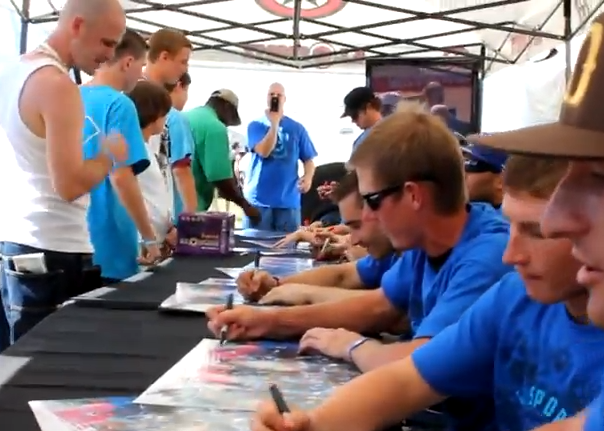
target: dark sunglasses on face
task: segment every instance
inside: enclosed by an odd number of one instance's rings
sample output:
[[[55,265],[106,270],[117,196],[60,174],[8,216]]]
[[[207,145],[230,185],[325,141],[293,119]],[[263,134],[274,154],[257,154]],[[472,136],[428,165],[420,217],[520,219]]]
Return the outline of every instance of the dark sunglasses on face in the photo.
[[[363,200],[369,209],[373,211],[377,211],[381,206],[384,200],[389,196],[396,194],[402,190],[402,185],[388,187],[376,192],[368,193],[361,196]]]
[[[480,160],[465,160],[464,169],[466,173],[489,173],[498,174],[502,171],[495,166],[491,164],[484,162]]]

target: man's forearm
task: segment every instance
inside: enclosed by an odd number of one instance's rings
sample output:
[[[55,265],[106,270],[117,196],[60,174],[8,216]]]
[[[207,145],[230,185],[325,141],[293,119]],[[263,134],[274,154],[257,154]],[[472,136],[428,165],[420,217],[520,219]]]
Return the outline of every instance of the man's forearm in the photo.
[[[374,290],[361,295],[343,300],[321,304],[288,307],[265,311],[272,314],[274,324],[269,335],[277,337],[285,337],[298,336],[315,327],[332,328],[344,328],[359,333],[377,333],[388,329],[401,317],[398,311],[393,308],[382,293]]]
[[[339,264],[337,265],[327,265],[312,269],[280,279],[280,284],[304,284],[317,286],[340,287],[345,278],[347,269],[346,264]]]
[[[197,211],[197,197],[194,178],[190,166],[174,166],[172,169],[178,191],[182,199],[184,211],[189,213]]]
[[[234,178],[229,178],[229,179],[218,181],[214,183],[218,189],[221,196],[225,199],[234,203],[245,210],[247,208],[251,206],[247,200],[243,196],[241,191],[236,182]]]
[[[396,424],[415,413],[443,401],[445,397],[437,393],[425,382],[417,371],[411,358],[401,361],[397,361],[354,379],[348,383],[336,389],[331,396],[316,408],[310,411],[312,431],[350,430],[361,431],[373,431],[377,429],[385,429]]]
[[[306,161],[303,164],[303,174],[304,178],[312,182],[312,180],[314,176],[316,168],[314,161],[314,160],[311,159]]]
[[[150,221],[144,199],[138,181],[132,172],[127,174],[123,174],[118,177],[111,176],[112,183],[121,202],[134,222],[136,227],[143,239],[154,239],[156,235]]]
[[[59,179],[52,178],[54,188],[57,193],[62,198],[67,201],[73,201],[88,193],[102,181],[107,177],[111,170],[113,163],[111,158],[105,154],[100,154],[97,158],[84,160],[81,168],[71,180],[61,183]]]
[[[308,299],[310,304],[317,304],[329,302],[339,301],[365,294],[365,291],[358,289],[345,289],[336,287],[316,286],[308,286],[309,290]]]
[[[427,338],[423,338],[406,342],[399,342],[388,344],[384,344],[376,340],[367,341],[355,349],[352,353],[352,358],[357,368],[363,372],[367,372],[392,362],[403,359],[409,356],[418,348],[430,340]]]
[[[275,147],[277,140],[277,126],[271,125],[268,132],[262,140],[254,147],[254,151],[261,156],[266,158],[271,154]]]

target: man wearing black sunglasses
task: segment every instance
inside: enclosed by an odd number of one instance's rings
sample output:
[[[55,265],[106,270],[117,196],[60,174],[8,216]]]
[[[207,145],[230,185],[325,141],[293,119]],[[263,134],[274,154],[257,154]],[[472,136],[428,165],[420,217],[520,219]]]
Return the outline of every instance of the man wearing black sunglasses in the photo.
[[[392,114],[375,126],[364,142],[357,147],[350,161],[356,171],[364,204],[362,223],[378,222],[396,249],[405,252],[381,281],[381,287],[352,298],[330,303],[272,309],[260,312],[252,307],[240,307],[232,311],[219,307],[206,313],[214,330],[226,324],[242,329],[228,333],[231,339],[296,336],[315,327],[326,328],[313,347],[325,354],[349,360],[354,352],[356,364],[363,372],[407,356],[445,328],[456,322],[466,309],[512,268],[501,262],[509,234],[509,225],[490,204],[467,204],[462,155],[458,141],[441,121],[428,113],[402,110]],[[364,343],[368,340],[360,334],[387,332],[400,333],[400,324],[405,317],[409,318],[414,340],[397,344]]]
[[[465,170],[465,178],[470,202],[482,202],[491,204],[494,208],[500,209],[503,197],[503,187],[502,174],[507,158],[507,154],[501,151],[471,143],[461,148],[465,158],[464,168]]]

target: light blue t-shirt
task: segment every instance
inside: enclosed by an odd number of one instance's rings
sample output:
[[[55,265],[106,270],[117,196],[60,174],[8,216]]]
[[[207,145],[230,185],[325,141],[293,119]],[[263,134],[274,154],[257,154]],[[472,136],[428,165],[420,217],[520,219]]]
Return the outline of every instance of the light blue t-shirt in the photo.
[[[436,268],[423,250],[406,250],[382,281],[382,287],[385,295],[393,305],[409,316],[414,338],[433,337],[450,325],[458,321],[461,315],[488,289],[500,279],[513,268],[502,263],[502,258],[509,236],[509,225],[491,205],[479,204],[470,204],[468,218],[460,240],[440,268]]]
[[[355,140],[353,143],[352,149],[352,153],[355,151],[359,144],[360,145],[366,137],[370,131],[372,129],[365,129]]]
[[[137,258],[139,254],[137,228],[116,194],[108,176],[90,192],[90,203],[87,216],[90,235],[94,250],[94,264],[101,266],[102,276],[107,278],[122,279],[132,276],[138,272]],[[117,167],[130,166],[136,176],[144,171],[150,164],[138,118],[136,107],[130,98],[108,86],[91,86],[83,85],[80,89],[86,117],[84,128],[84,156],[93,159],[101,150],[101,138],[112,133],[121,133],[128,146],[128,159]]]
[[[299,179],[298,170],[298,161],[305,162],[311,160],[317,156],[317,152],[304,126],[290,118],[285,116],[280,121],[276,145],[267,159],[257,154],[254,149],[266,135],[270,128],[270,122],[266,117],[249,123],[247,131],[248,145],[250,152],[250,162],[247,170],[244,191],[246,199],[254,206],[278,209],[299,209],[301,205],[298,183]]]
[[[515,271],[505,277],[482,296],[457,323],[449,327],[412,354],[412,358],[419,372],[429,385],[440,393],[457,397],[490,398],[494,399],[494,423],[497,430],[529,431],[547,423],[572,416],[584,409],[601,391],[601,375],[604,370],[604,331],[592,325],[579,324],[572,320],[563,303],[548,305],[539,303],[528,297],[521,277]],[[603,419],[594,419],[601,424]],[[602,409],[597,411],[601,418]]]
[[[193,150],[193,141],[191,129],[187,120],[183,114],[175,108],[171,108],[167,116],[166,123],[169,157],[169,161],[171,165],[184,159],[190,158]],[[183,203],[175,181],[173,183],[173,194],[174,198],[173,207],[175,220],[178,216],[183,210]]]
[[[398,254],[393,252],[379,259],[377,259],[369,255],[362,258],[356,261],[356,266],[357,272],[364,286],[368,288],[377,288],[381,286],[382,278],[394,265],[399,258]]]
[[[601,390],[599,394],[595,400],[590,404],[586,411],[585,421],[583,429],[585,431],[604,431],[604,378],[601,384]]]

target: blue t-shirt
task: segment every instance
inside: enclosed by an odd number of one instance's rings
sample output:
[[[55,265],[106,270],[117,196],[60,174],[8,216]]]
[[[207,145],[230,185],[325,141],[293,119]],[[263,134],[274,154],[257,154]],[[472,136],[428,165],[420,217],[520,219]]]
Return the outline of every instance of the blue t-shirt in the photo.
[[[584,409],[600,392],[601,377],[604,370],[604,332],[592,325],[581,325],[571,319],[563,303],[545,305],[528,298],[521,276],[514,272],[505,277],[481,297],[456,324],[451,326],[413,353],[412,357],[420,374],[439,393],[460,397],[494,398],[495,424],[498,430],[528,431],[547,423],[572,416]]]
[[[94,263],[101,266],[103,277],[118,279],[130,277],[138,272],[137,258],[139,253],[137,228],[116,194],[108,176],[90,192],[90,204],[87,216],[90,235],[94,250]],[[94,158],[101,150],[101,138],[112,133],[120,133],[127,143],[129,151],[127,160],[116,167],[130,166],[135,176],[144,171],[150,164],[138,118],[136,107],[130,98],[108,86],[86,86],[79,86],[86,116],[84,128],[84,153],[86,158]]]
[[[511,271],[511,267],[502,263],[502,258],[509,236],[509,225],[492,206],[483,204],[470,204],[468,218],[465,228],[459,241],[441,267],[436,271],[423,250],[406,250],[393,268],[382,280],[382,288],[385,295],[393,305],[409,316],[412,331],[415,338],[433,337],[448,326],[458,321],[464,311],[474,303],[487,289],[500,280],[502,276]]]
[[[368,134],[371,129],[365,129],[355,140],[353,143],[352,152],[354,152],[358,146],[359,145],[361,144]]]
[[[604,378],[601,384],[601,389],[600,393],[596,399],[590,404],[586,411],[585,423],[583,427],[584,431],[604,431]]]
[[[192,133],[188,121],[182,113],[174,108],[171,108],[166,119],[166,127],[168,131],[167,135],[169,140],[169,161],[171,165],[177,162],[190,157],[193,150],[193,142]],[[174,216],[176,219],[183,210],[183,203],[175,182],[173,183],[174,209]]]
[[[251,152],[249,165],[246,173],[245,196],[253,206],[286,209],[299,209],[301,205],[298,183],[299,179],[298,170],[298,161],[306,162],[316,157],[317,152],[304,126],[290,118],[285,116],[280,121],[276,144],[270,155],[265,158],[255,153],[254,149],[266,135],[270,128],[270,121],[266,118],[254,121],[249,124],[247,130],[248,146]]]
[[[399,258],[398,253],[391,253],[379,259],[377,259],[369,255],[362,258],[356,261],[356,266],[357,272],[364,286],[368,288],[377,288],[381,286],[382,278],[394,265]]]

